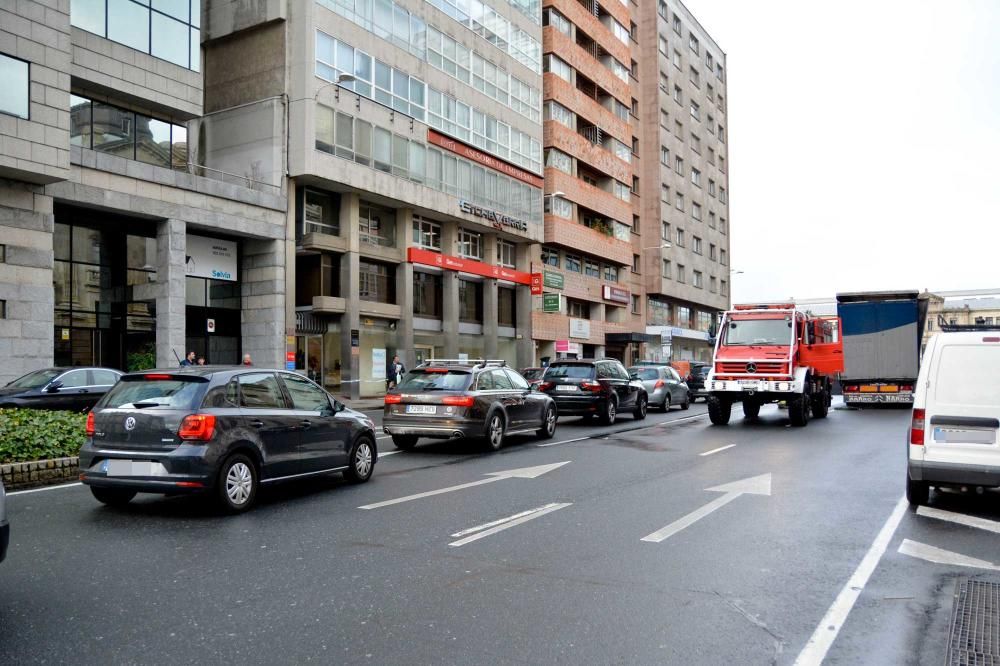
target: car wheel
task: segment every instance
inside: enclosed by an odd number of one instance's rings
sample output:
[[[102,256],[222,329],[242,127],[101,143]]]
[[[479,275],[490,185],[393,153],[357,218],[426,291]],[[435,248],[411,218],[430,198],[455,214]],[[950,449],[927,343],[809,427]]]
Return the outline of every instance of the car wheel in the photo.
[[[491,416],[487,424],[486,439],[488,447],[494,451],[498,450],[502,448],[505,434],[505,421],[501,412],[495,411]]]
[[[258,472],[255,465],[246,455],[238,453],[229,457],[223,464],[220,470],[216,486],[217,499],[224,510],[231,513],[239,513],[247,510],[254,504],[259,484]]]
[[[665,397],[661,408],[663,412],[668,412],[671,408],[671,399],[669,393]]]
[[[681,410],[688,410],[691,403],[690,394],[686,394],[684,400],[680,406]]]
[[[415,436],[393,435],[392,438],[393,444],[400,450],[408,451],[414,449],[419,438]]]
[[[707,399],[708,412],[713,425],[728,425],[731,414],[731,402],[715,396],[709,396]]]
[[[637,403],[633,413],[634,420],[642,420],[646,418],[648,407],[648,400],[646,396],[640,395],[637,399]]]
[[[126,489],[99,487],[91,486],[90,490],[95,499],[104,504],[110,506],[123,506],[129,503],[135,496],[138,492]]]
[[[614,399],[610,398],[606,403],[603,411],[600,416],[601,422],[605,425],[612,425],[615,423],[617,415],[617,405]]]
[[[546,408],[543,420],[542,427],[536,432],[538,437],[544,439],[549,439],[553,437],[556,431],[557,415],[555,407],[551,405]]]
[[[368,481],[372,474],[374,469],[375,459],[375,448],[374,443],[369,436],[366,435],[359,438],[353,448],[349,457],[349,464],[348,469],[343,472],[344,476],[349,482],[356,483],[362,483]]]
[[[909,472],[907,472],[906,485],[906,498],[911,506],[927,505],[929,498],[929,483],[922,481],[915,481],[910,478]]]

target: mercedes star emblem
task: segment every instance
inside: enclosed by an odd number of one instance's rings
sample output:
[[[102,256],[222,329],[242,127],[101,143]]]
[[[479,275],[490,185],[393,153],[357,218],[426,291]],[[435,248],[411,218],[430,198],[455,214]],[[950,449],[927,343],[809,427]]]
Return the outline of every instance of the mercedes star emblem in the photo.
[[[130,416],[125,419],[124,424],[125,430],[129,431],[133,430],[136,424],[135,417]]]
[[[755,363],[751,362],[752,363],[747,363],[746,368],[747,373],[752,374],[756,373],[757,371],[757,367]]]

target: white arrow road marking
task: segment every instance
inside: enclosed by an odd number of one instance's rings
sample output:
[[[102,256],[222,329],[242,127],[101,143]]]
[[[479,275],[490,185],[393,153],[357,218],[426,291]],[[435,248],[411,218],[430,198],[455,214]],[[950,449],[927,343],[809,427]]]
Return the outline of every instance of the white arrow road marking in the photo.
[[[729,445],[723,446],[700,454],[698,455],[703,457],[710,455],[732,448],[736,446],[734,443]]]
[[[483,485],[510,478],[518,478],[533,479],[567,464],[572,461],[566,461],[557,463],[490,473],[486,475],[490,478],[403,497],[358,507],[362,509],[375,509],[446,493],[452,492],[472,487]]]
[[[641,541],[659,543],[679,532],[734,500],[744,494],[771,495],[771,473],[761,475],[706,489],[708,491],[726,493],[722,497],[718,498],[678,520],[642,538]]]
[[[990,520],[986,519],[924,506],[920,506],[917,510],[917,514],[923,516],[943,520],[1000,534],[1000,522]]]
[[[821,664],[852,609],[875,569],[905,513],[908,506],[907,498],[901,497],[859,565],[829,608],[796,660],[795,666]]]
[[[898,550],[899,553],[930,562],[940,564],[969,567],[994,571],[1000,571],[1000,566],[984,560],[977,559],[922,543],[904,539]]]
[[[505,518],[461,531],[451,535],[453,537],[458,537],[473,533],[479,532],[448,544],[452,547],[459,547],[472,542],[518,525],[571,505],[571,503],[550,503],[550,504]]]

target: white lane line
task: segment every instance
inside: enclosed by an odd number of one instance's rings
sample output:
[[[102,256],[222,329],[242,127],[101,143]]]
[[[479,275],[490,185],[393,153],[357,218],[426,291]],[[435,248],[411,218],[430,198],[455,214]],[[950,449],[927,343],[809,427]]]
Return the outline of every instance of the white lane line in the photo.
[[[856,570],[844,586],[814,631],[811,637],[795,661],[796,666],[816,665],[821,664],[834,641],[888,546],[908,507],[908,501],[903,496],[898,502]]]
[[[573,439],[557,441],[558,442],[552,442],[536,445],[539,447],[548,447],[563,444],[571,443],[576,442],[583,441],[593,438],[588,436]]]
[[[483,538],[518,525],[571,505],[571,503],[556,503],[538,509],[526,516],[507,521],[502,524],[478,533],[450,543],[449,546],[454,547],[459,547]]]
[[[555,442],[551,442],[535,445],[538,447],[547,447],[576,442],[594,439],[605,439],[608,437],[619,433],[614,432],[603,434],[596,433],[593,435],[566,440],[562,440]],[[667,426],[676,423],[690,420],[707,416],[707,412],[705,413],[674,419],[624,431],[629,432],[648,429],[663,426]]]
[[[1000,534],[1000,522],[939,509],[924,506],[920,506],[917,510],[917,514],[923,516],[943,520]]]
[[[898,550],[899,553],[937,564],[968,567],[994,571],[1000,571],[1000,567],[993,563],[946,550],[922,543],[904,539]]]
[[[489,522],[451,534],[452,537],[457,538],[485,530],[495,526],[500,525],[557,505],[556,503],[551,503],[546,505],[518,513],[508,517]]]
[[[400,453],[401,453],[401,450],[396,449],[398,450],[394,450],[385,452],[379,452],[378,455],[379,458]]]
[[[391,439],[391,435],[384,435],[382,436],[378,436],[377,435],[376,440],[380,440]]]
[[[53,490],[73,487],[83,485],[79,482],[72,483],[38,488],[10,492],[6,493],[9,496]]]
[[[734,443],[729,445],[723,446],[712,450],[701,453],[698,455],[703,457],[710,455],[732,448],[736,446]]]

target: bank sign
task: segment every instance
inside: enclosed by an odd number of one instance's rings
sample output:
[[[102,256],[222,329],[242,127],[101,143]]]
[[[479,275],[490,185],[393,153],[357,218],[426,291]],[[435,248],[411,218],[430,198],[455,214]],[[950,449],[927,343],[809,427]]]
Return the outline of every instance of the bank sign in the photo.
[[[461,200],[459,204],[460,210],[464,213],[485,219],[497,230],[509,229],[524,232],[528,230],[527,223],[523,220],[509,216],[493,210],[485,208],[464,200]]]
[[[185,264],[187,276],[229,281],[237,281],[237,242],[200,236],[188,235],[186,239],[186,251]]]

